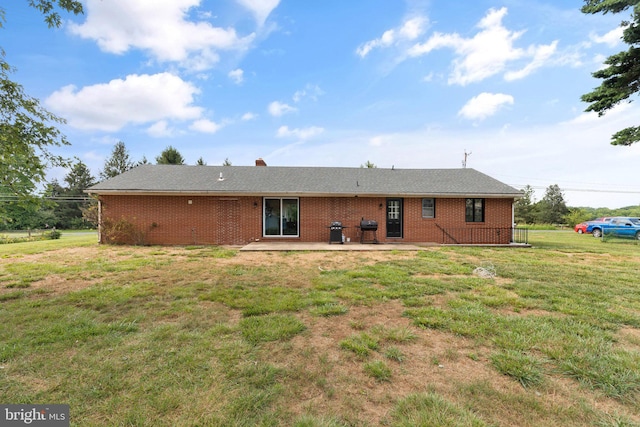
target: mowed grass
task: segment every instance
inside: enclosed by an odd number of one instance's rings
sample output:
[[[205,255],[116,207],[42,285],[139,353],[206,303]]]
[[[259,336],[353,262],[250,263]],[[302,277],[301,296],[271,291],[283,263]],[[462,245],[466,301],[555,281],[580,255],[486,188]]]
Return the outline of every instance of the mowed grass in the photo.
[[[640,248],[636,241],[603,241],[573,232],[530,232],[531,248],[431,247],[415,252],[248,253],[219,247],[144,247],[96,245],[95,235],[63,234],[62,240],[0,245],[0,403],[69,403],[72,425],[191,426],[369,426],[540,426],[639,426],[640,422]],[[473,271],[480,266],[496,271],[493,278],[478,277]]]

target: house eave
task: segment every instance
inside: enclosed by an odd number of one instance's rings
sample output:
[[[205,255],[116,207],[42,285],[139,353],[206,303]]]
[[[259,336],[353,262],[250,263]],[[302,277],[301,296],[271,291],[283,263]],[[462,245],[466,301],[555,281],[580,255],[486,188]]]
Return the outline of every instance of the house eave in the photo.
[[[104,196],[171,196],[194,197],[282,197],[290,196],[293,197],[320,197],[324,198],[335,197],[344,198],[357,197],[368,198],[391,197],[414,198],[466,198],[470,197],[477,198],[510,198],[517,199],[522,197],[522,194],[516,193],[507,194],[495,193],[381,193],[368,192],[358,193],[353,192],[347,193],[309,192],[300,191],[292,192],[264,192],[218,191],[160,191],[138,190],[85,190],[84,192],[91,195]]]

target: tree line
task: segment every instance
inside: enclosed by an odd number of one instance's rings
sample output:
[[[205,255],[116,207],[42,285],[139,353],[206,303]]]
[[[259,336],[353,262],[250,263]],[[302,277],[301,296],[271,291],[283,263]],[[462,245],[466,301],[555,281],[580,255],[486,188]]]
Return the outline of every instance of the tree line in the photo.
[[[133,162],[124,142],[119,141],[114,147],[110,157],[106,159],[103,169],[99,173],[99,179],[93,176],[86,164],[79,160],[74,161],[68,166],[69,170],[61,182],[55,178],[47,184],[41,195],[32,194],[28,198],[16,197],[10,188],[0,186],[0,230],[24,230],[56,228],[61,229],[85,229],[94,228],[97,223],[97,202],[84,193],[86,189],[103,180],[109,179],[140,165],[149,163],[145,156],[139,161]],[[181,165],[185,164],[184,158],[175,147],[169,146],[155,158],[156,164],[172,164]],[[201,156],[195,164],[199,165],[207,165]],[[232,164],[227,157],[222,165],[229,166]]]
[[[534,196],[534,189],[528,184],[523,190],[523,197],[517,200],[514,207],[514,219],[516,224],[520,225],[541,224],[564,225],[572,227],[579,223],[599,217],[610,216],[619,216],[640,217],[640,205],[620,208],[616,209],[604,208],[580,207],[568,207],[565,202],[563,190],[556,184],[548,186],[542,199],[536,202]]]

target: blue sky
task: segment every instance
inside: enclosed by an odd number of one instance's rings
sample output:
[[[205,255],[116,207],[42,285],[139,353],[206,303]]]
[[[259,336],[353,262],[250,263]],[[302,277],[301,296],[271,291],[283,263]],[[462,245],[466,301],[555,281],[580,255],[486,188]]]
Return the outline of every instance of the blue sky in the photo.
[[[470,1],[333,0],[315,1],[271,0],[86,0],[84,16],[65,15],[62,28],[48,30],[39,13],[20,0],[4,5],[7,23],[0,36],[8,62],[18,69],[13,77],[46,108],[69,121],[62,129],[72,145],[57,152],[83,160],[97,177],[117,141],[124,141],[133,160],[153,160],[171,144],[193,165],[201,156],[209,165],[221,165],[227,157],[233,165],[252,165],[258,157],[273,166],[359,166],[369,161],[383,168],[460,168],[467,151],[467,165],[520,189],[528,184],[536,188],[538,200],[550,184],[560,185],[570,206],[617,207],[640,204],[640,146],[616,147],[609,145],[611,133],[640,121],[637,103],[623,105],[602,117],[585,113],[580,96],[600,84],[591,75],[607,56],[627,48],[620,40],[620,22],[628,15],[584,15],[579,11],[583,1],[553,0]],[[61,179],[67,171],[53,169],[49,177]]]

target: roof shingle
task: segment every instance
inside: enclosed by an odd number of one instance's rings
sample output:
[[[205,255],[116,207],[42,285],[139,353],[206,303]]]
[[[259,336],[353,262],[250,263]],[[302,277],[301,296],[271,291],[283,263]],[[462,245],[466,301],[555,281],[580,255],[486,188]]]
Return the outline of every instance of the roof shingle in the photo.
[[[314,167],[198,166],[176,165],[142,165],[91,187],[86,192],[96,194],[168,194],[250,195],[349,196],[435,196],[446,197],[465,196],[488,197],[519,197],[523,192],[473,169],[402,169]]]

